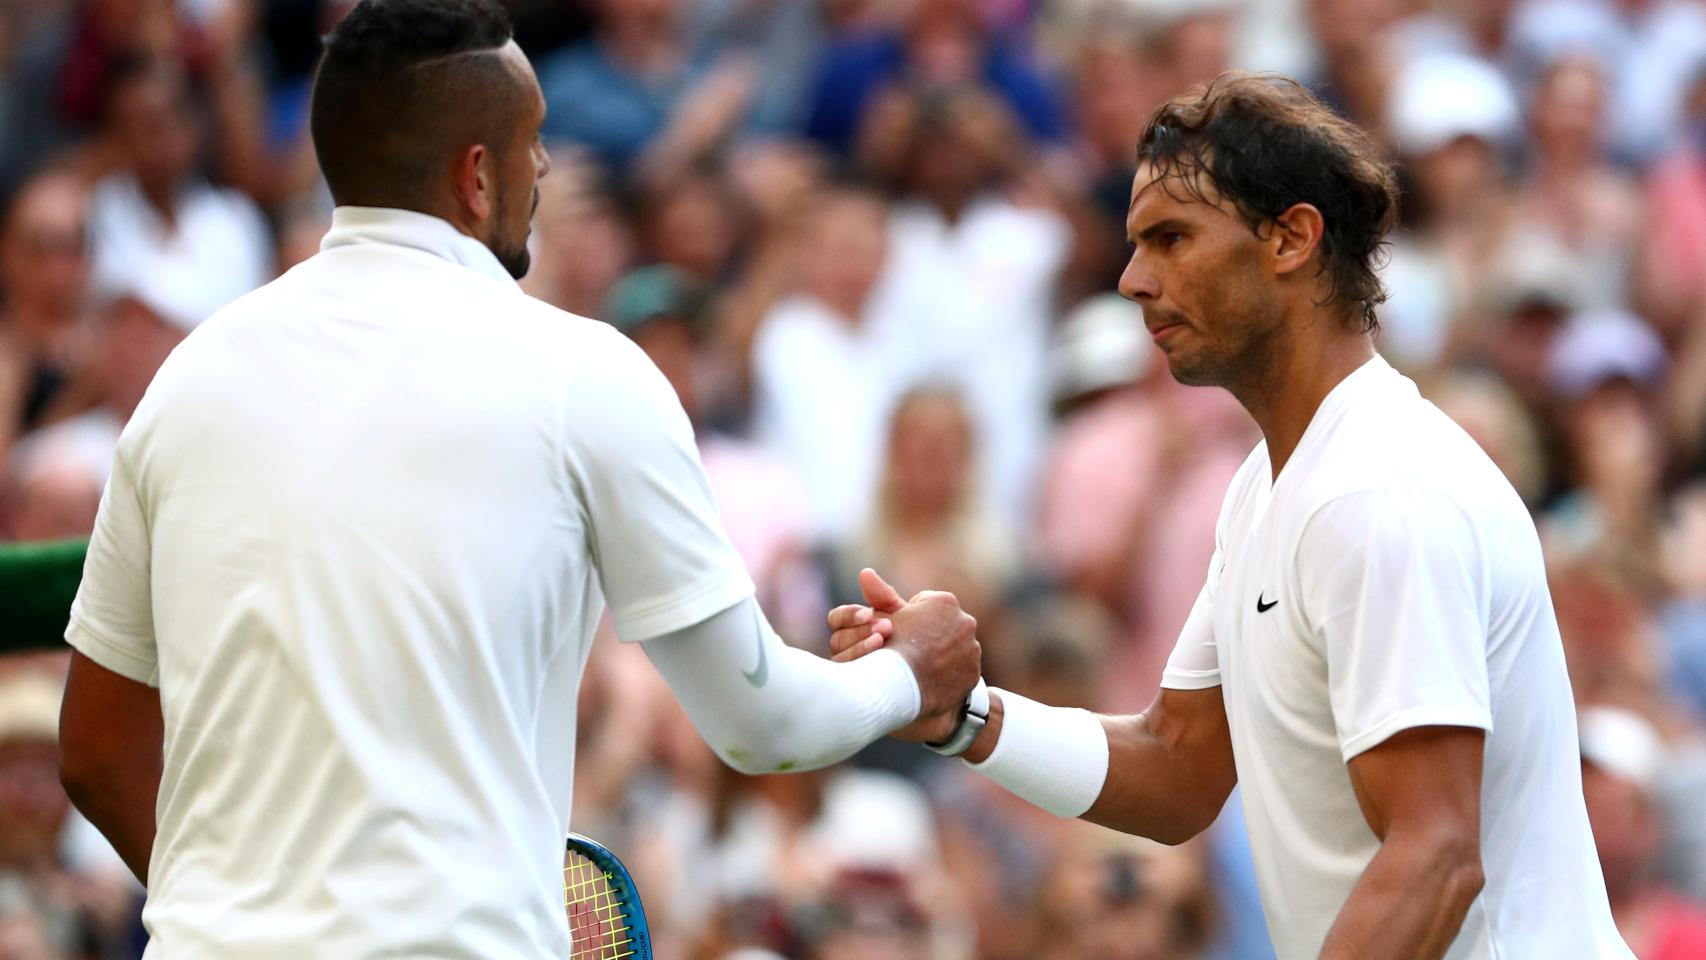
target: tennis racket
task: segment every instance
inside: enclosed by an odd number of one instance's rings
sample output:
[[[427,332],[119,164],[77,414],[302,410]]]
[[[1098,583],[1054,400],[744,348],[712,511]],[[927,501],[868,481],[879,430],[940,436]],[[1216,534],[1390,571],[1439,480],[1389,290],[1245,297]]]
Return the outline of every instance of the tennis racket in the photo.
[[[640,898],[629,872],[615,855],[599,843],[572,833],[568,838],[563,870],[565,903],[571,938],[570,960],[653,960],[649,932]]]

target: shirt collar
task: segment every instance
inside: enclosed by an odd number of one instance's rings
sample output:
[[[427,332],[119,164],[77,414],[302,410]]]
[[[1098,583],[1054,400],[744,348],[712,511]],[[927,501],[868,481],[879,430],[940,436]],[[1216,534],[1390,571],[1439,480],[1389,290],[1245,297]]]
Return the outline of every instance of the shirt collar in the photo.
[[[435,216],[404,209],[348,206],[334,208],[331,228],[321,242],[321,250],[370,243],[384,244],[412,248],[463,266],[512,286],[515,281],[494,255],[483,243],[459,231],[448,222]]]

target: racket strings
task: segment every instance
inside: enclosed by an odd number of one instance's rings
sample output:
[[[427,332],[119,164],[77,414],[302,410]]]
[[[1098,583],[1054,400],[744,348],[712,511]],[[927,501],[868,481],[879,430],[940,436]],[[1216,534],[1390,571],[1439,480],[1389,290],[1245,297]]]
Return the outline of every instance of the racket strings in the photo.
[[[622,960],[635,955],[634,940],[630,933],[622,901],[610,874],[589,860],[576,856],[564,868],[565,905],[571,928],[571,960]]]

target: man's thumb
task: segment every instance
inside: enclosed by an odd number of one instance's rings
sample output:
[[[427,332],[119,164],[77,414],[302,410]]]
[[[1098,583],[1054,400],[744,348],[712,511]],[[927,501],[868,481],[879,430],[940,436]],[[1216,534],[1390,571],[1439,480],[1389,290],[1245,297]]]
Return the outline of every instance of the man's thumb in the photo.
[[[895,589],[871,568],[866,568],[861,571],[859,578],[861,590],[868,605],[879,612],[896,612],[903,606],[904,600]]]

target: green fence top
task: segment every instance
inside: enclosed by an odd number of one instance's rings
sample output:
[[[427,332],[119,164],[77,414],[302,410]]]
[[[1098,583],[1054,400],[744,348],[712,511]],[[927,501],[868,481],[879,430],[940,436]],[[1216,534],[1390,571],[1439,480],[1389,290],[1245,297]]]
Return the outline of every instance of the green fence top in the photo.
[[[81,578],[88,541],[79,539],[62,541],[0,544],[0,654],[61,648],[70,608]]]

